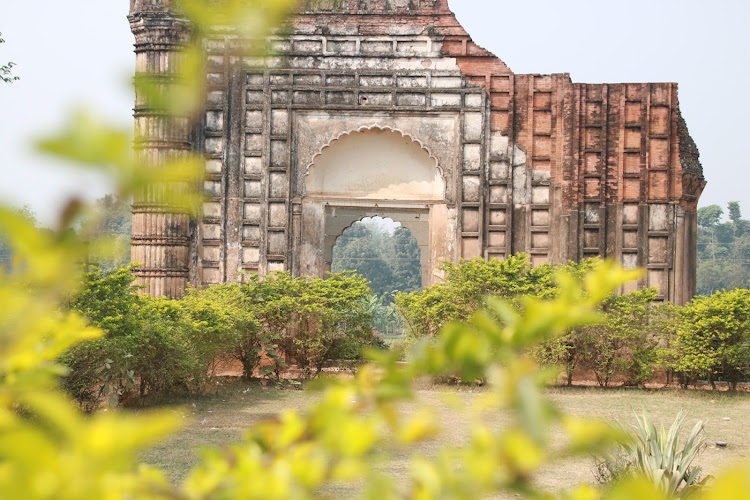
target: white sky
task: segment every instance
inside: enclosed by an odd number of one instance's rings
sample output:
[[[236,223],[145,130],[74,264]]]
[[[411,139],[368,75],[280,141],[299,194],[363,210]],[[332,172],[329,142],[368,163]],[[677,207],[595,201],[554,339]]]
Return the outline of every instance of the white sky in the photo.
[[[745,156],[750,135],[750,100],[746,95],[750,72],[750,2],[743,0],[629,0],[625,3],[596,0],[451,0],[451,7],[476,42],[495,53],[516,73],[569,73],[574,82],[600,83],[677,81],[680,86],[680,107],[699,149],[708,185],[701,199],[701,206],[716,203],[725,207],[728,200],[740,200],[746,217],[750,216],[750,165]],[[32,138],[56,129],[71,110],[83,105],[127,127],[131,126],[132,91],[127,84],[133,67],[132,38],[126,17],[128,0],[0,0],[0,30],[7,43],[0,45],[0,65],[13,60],[21,80],[11,85],[0,84],[0,203],[30,204],[44,222],[49,222],[58,202],[71,192],[80,192],[96,199],[108,190],[94,178],[74,175],[72,170],[59,168],[59,163],[33,153]]]

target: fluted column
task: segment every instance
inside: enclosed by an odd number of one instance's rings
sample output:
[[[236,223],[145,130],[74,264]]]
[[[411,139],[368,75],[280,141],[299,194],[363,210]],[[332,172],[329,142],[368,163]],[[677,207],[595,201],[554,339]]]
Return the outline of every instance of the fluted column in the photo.
[[[174,191],[175,185],[154,183],[134,194],[131,254],[131,261],[143,263],[134,272],[137,284],[144,286],[143,292],[156,296],[179,297],[187,284],[190,249],[190,219],[187,212],[169,204],[169,193]],[[174,75],[179,63],[181,47],[188,41],[190,35],[186,23],[170,13],[168,0],[131,0],[130,25],[135,38],[136,72],[137,77],[147,76],[150,81],[161,87],[161,92],[168,93],[174,82]],[[138,164],[157,169],[188,155],[191,149],[189,120],[184,117],[173,117],[151,105],[148,93],[137,86],[134,112],[135,128],[135,159]]]

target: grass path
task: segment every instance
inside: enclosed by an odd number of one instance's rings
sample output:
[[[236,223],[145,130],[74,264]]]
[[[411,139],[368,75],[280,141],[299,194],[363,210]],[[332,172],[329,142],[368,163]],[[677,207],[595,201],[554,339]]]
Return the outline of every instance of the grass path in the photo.
[[[750,393],[735,394],[697,391],[662,390],[658,391],[617,389],[603,390],[596,388],[552,388],[547,391],[547,396],[568,414],[619,420],[627,423],[633,420],[632,413],[646,411],[658,426],[662,422],[668,427],[681,409],[688,413],[686,425],[689,429],[698,420],[706,421],[707,448],[697,460],[707,474],[714,474],[723,466],[741,460],[750,460]],[[175,481],[185,476],[198,459],[197,449],[207,446],[220,446],[240,440],[244,430],[259,420],[271,417],[286,408],[302,410],[316,400],[317,394],[313,391],[282,390],[235,384],[214,396],[174,401],[179,406],[172,410],[181,413],[186,422],[186,428],[168,441],[146,452],[142,458],[144,462],[160,467]],[[421,402],[430,405],[441,417],[442,427],[448,431],[433,442],[422,445],[420,452],[428,456],[441,446],[462,444],[467,438],[467,415],[460,407],[470,410],[478,391],[465,388],[436,387],[420,390],[419,395]],[[536,478],[540,484],[551,490],[566,488],[582,482],[594,482],[593,461],[587,457],[547,466]],[[409,456],[397,454],[392,461],[381,466],[398,480],[405,477]],[[498,414],[490,424],[498,430],[510,420],[510,414]],[[723,449],[714,447],[714,441],[727,441],[729,446]]]

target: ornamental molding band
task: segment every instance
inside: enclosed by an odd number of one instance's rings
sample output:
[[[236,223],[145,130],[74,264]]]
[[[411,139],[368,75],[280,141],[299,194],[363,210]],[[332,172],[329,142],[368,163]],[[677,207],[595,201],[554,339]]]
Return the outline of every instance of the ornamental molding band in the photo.
[[[207,61],[205,114],[196,130],[180,120],[161,121],[135,96],[136,156],[155,167],[188,151],[200,151],[206,157],[203,213],[199,221],[165,209],[155,188],[134,199],[132,259],[145,264],[134,272],[148,294],[178,297],[189,283],[199,286],[242,280],[247,274],[289,270],[295,274],[321,276],[330,269],[333,246],[346,227],[365,217],[378,215],[400,221],[419,241],[424,286],[437,282],[441,260],[504,258],[512,253],[527,252],[535,264],[565,262],[593,256],[612,257],[627,266],[647,269],[641,281],[624,287],[658,286],[660,299],[683,304],[695,294],[697,202],[706,183],[696,147],[681,116],[676,83],[574,84],[569,74],[515,74],[502,60],[473,42],[443,0],[312,0],[305,2],[284,33],[267,40],[273,52],[266,56],[238,57],[238,39],[221,26],[203,38]],[[168,0],[131,0],[130,23],[135,36],[136,72],[168,76],[180,48],[192,35],[189,24],[171,11]]]

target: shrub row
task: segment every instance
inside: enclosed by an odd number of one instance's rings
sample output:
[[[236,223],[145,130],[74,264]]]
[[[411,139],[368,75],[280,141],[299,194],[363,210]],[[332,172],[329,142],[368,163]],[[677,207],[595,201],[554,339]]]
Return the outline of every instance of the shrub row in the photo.
[[[298,364],[305,378],[317,375],[329,359],[356,359],[364,348],[376,344],[364,299],[370,291],[362,277],[346,273],[333,274],[327,279],[292,278],[288,273],[278,273],[264,279],[253,276],[244,284],[220,285],[201,290],[190,289],[180,301],[139,295],[128,266],[110,271],[95,268],[85,274],[79,291],[73,295],[68,305],[106,333],[103,338],[79,344],[66,352],[60,360],[70,370],[63,383],[67,391],[87,409],[94,409],[103,397],[108,397],[111,404],[130,402],[147,394],[156,395],[178,391],[201,392],[215,375],[217,363],[226,360],[237,360],[242,363],[244,376],[279,374],[286,366],[282,352]]]
[[[540,345],[532,353],[540,363],[564,367],[568,385],[572,385],[574,372],[580,368],[593,371],[599,384],[607,388],[618,375],[627,385],[642,386],[652,379],[658,369],[666,370],[668,381],[677,380],[684,388],[704,378],[714,386],[717,379],[725,379],[734,390],[739,382],[750,375],[750,290],[740,289],[718,292],[709,297],[697,297],[683,308],[668,303],[656,305],[657,289],[645,288],[621,295],[614,295],[606,299],[601,306],[601,320],[595,325],[571,331],[564,336]],[[397,295],[396,302],[408,325],[410,340],[434,336],[443,325],[454,320],[466,321],[489,297],[502,297],[520,306],[517,299],[525,295],[552,297],[559,291],[553,277],[560,269],[578,278],[595,264],[597,258],[560,266],[544,265],[533,267],[527,255],[520,254],[501,261],[476,260],[444,264],[441,268],[444,274],[442,282],[418,292]]]

